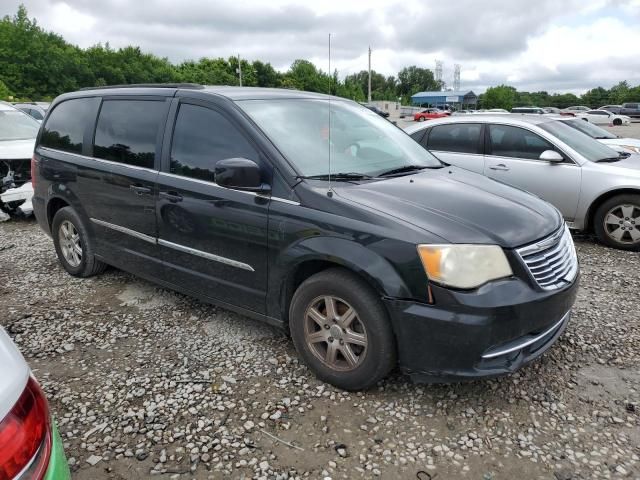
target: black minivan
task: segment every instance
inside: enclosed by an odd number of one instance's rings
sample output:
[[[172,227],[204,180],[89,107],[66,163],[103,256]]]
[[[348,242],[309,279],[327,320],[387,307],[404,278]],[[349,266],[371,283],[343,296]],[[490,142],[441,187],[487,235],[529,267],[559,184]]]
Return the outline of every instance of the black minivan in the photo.
[[[52,236],[61,265],[73,276],[88,277],[111,265],[173,289],[288,329],[300,355],[316,376],[345,390],[370,388],[397,365],[417,381],[451,381],[510,373],[546,351],[566,328],[578,286],[578,265],[574,244],[558,210],[537,197],[476,174],[440,162],[397,127],[354,101],[312,93],[288,90],[174,84],[128,86],[88,89],[60,96],[52,104],[39,132],[32,164],[35,215],[42,228]]]

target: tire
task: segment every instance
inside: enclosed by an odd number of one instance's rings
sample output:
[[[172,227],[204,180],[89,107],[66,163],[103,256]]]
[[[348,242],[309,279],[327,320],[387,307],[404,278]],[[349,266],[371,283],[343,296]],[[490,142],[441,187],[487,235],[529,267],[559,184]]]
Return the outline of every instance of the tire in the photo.
[[[595,213],[593,218],[594,224],[594,228],[596,235],[601,242],[611,247],[625,250],[636,251],[640,251],[640,195],[636,194],[623,194],[611,198],[607,200],[599,206]]]
[[[77,277],[89,277],[103,272],[107,265],[94,257],[94,246],[86,228],[79,216],[71,207],[63,207],[55,215],[52,224],[52,235],[58,259],[65,270],[70,274]]]
[[[396,366],[396,350],[395,339],[386,310],[379,297],[362,279],[342,268],[333,268],[314,275],[300,285],[293,296],[289,312],[289,324],[292,338],[299,355],[319,379],[345,390],[354,391],[370,388],[387,375]],[[332,299],[334,315],[328,314],[327,298]],[[335,352],[333,364],[330,359],[330,348]],[[349,307],[355,315],[348,315]]]
[[[424,122],[425,120],[425,118],[423,117],[419,117],[418,120],[420,122]]]
[[[614,119],[613,121],[613,125],[617,126],[622,125],[622,120],[620,119]]]

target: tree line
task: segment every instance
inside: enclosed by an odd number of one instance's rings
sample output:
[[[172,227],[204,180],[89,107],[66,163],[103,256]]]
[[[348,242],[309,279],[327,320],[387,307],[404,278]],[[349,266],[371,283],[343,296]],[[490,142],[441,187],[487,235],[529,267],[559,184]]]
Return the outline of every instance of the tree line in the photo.
[[[173,64],[167,59],[143,52],[135,46],[114,49],[108,44],[99,44],[83,49],[69,43],[56,33],[46,31],[30,18],[26,9],[22,4],[14,16],[5,16],[0,22],[0,98],[26,101],[49,100],[62,93],[85,87],[139,83],[164,83],[183,82],[213,85],[238,85],[238,58],[204,58]],[[246,86],[289,88],[337,95],[359,101],[366,101],[368,86],[368,72],[364,70],[340,79],[337,71],[325,72],[307,60],[297,58],[285,72],[277,70],[268,62],[241,60],[242,83]],[[640,86],[631,88],[625,81],[608,90],[601,87],[590,90],[580,97],[572,94],[549,94],[545,92],[519,92],[513,87],[502,85],[490,88],[479,97],[479,108],[508,108],[527,105],[564,107],[577,104],[586,104],[594,107],[609,103],[640,100]],[[411,95],[421,91],[442,90],[446,85],[436,80],[432,70],[415,66],[404,67],[395,77],[371,71],[372,100],[400,100],[409,104]]]
[[[628,102],[640,102],[640,85],[631,88],[625,80],[609,89],[599,87],[589,90],[580,96],[570,93],[558,93],[550,94],[546,91],[532,92],[517,91],[513,86],[502,85],[488,88],[486,92],[479,96],[479,105],[483,108],[503,108],[509,110],[513,107],[526,106],[549,107],[565,108],[569,106],[582,105],[597,108],[606,105],[616,105]]]
[[[108,44],[100,44],[84,49],[66,42],[59,34],[45,31],[35,20],[30,18],[26,9],[22,4],[14,16],[5,16],[0,22],[0,98],[12,97],[17,100],[49,100],[62,93],[88,87],[120,84],[185,82],[214,85],[239,85],[238,58],[204,58],[173,64],[166,58],[161,58],[133,46],[114,49]],[[339,80],[337,71],[328,74],[307,60],[297,58],[286,72],[277,71],[270,63],[258,60],[250,61],[241,59],[242,85],[249,86],[289,88],[332,94],[360,101],[366,100],[368,75],[365,70]],[[372,96],[374,100],[406,98],[419,91],[438,89],[442,87],[435,79],[431,70],[412,66],[401,70],[395,78],[372,71]]]

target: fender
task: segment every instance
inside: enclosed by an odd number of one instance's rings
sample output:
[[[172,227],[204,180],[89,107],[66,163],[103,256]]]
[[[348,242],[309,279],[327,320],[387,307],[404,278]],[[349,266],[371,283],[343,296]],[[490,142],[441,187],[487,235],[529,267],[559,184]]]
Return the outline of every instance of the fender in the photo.
[[[267,303],[268,314],[277,318],[286,318],[289,305],[283,304],[289,297],[290,292],[286,291],[292,276],[299,266],[306,262],[317,260],[323,261],[347,268],[363,278],[382,296],[398,298],[409,298],[413,296],[405,281],[387,259],[370,247],[366,247],[354,241],[338,237],[322,236],[303,239],[280,252],[273,259],[269,273],[269,285]]]

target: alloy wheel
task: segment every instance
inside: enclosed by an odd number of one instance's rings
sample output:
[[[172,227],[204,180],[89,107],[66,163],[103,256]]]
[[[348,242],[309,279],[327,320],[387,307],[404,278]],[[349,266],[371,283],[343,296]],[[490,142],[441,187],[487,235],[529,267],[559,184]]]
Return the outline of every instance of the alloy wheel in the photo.
[[[331,369],[339,371],[351,371],[360,365],[364,359],[367,352],[368,343],[366,330],[355,309],[344,300],[334,296],[326,295],[313,300],[306,309],[304,323],[304,335],[306,344],[313,354]]]
[[[74,225],[69,220],[64,220],[60,225],[58,232],[58,237],[61,251],[63,256],[69,265],[74,268],[79,266],[82,260],[82,247],[79,233]]]
[[[616,206],[608,211],[604,218],[604,228],[607,235],[612,239],[617,242],[625,244],[635,244],[640,242],[640,206],[631,204],[624,204]]]

